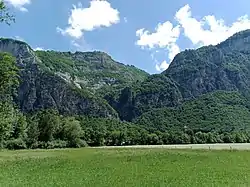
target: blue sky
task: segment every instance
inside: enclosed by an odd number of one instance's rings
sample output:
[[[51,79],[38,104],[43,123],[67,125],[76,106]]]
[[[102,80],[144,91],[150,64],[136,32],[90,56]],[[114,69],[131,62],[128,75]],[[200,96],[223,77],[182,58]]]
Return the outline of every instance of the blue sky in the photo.
[[[12,12],[16,17],[16,22],[10,26],[5,25],[1,25],[0,33],[1,37],[11,37],[26,41],[29,44],[35,49],[38,48],[46,50],[49,49],[60,51],[81,51],[98,50],[106,52],[111,55],[114,59],[125,64],[132,64],[150,73],[157,73],[166,69],[171,61],[177,53],[187,48],[196,48],[205,45],[216,44],[224,40],[236,32],[250,28],[250,4],[249,0],[240,0],[236,1],[224,0],[211,0],[207,1],[189,0],[177,0],[173,1],[163,0],[69,0],[4,0]]]

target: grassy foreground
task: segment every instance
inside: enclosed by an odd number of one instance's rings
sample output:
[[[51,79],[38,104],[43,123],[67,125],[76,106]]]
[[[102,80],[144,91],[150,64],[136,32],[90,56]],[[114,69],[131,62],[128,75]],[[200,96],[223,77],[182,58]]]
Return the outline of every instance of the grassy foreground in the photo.
[[[87,148],[83,149],[49,150],[23,151],[0,151],[0,186],[37,186],[51,186],[55,187],[60,186],[82,186],[97,186],[104,187],[109,186],[113,187],[122,186],[158,186],[228,186],[250,186],[250,152],[246,151],[213,151],[191,150],[144,149],[96,149]]]

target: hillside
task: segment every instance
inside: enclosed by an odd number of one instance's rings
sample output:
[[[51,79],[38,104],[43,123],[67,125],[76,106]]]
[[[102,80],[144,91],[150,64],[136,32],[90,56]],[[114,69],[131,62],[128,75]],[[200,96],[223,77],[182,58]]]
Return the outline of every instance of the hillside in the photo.
[[[36,54],[42,62],[42,66],[44,70],[47,70],[56,74],[68,82],[69,82],[82,89],[87,89],[94,93],[99,93],[102,95],[107,92],[113,90],[118,90],[135,82],[144,80],[148,75],[147,73],[133,66],[127,65],[122,64],[113,60],[109,55],[103,52],[96,51],[92,52],[77,52],[73,53],[69,52],[42,51],[41,51],[35,51]]]
[[[102,98],[95,94],[96,89],[101,95],[101,91],[106,92],[113,90],[118,90],[124,85],[130,84],[134,81],[142,81],[148,74],[132,66],[126,66],[112,60],[111,57],[104,53],[98,52],[92,52],[84,53],[80,52],[72,53],[62,53],[50,51],[45,52],[42,51],[34,52],[29,45],[24,42],[11,39],[2,39],[0,41],[0,52],[8,52],[15,56],[17,61],[17,64],[21,71],[21,82],[16,101],[19,105],[22,111],[26,112],[30,112],[48,108],[54,108],[63,114],[72,114],[87,115],[101,117],[117,117],[117,112]]]
[[[250,131],[250,120],[249,101],[237,92],[218,91],[203,95],[191,101],[186,102],[179,107],[175,108],[160,108],[152,110],[149,112],[145,113],[137,119],[135,121],[138,125],[143,126],[150,130],[170,131],[186,131],[190,130],[196,132],[215,132],[220,133],[229,132]]]
[[[250,37],[250,30],[247,30],[237,33],[225,41],[215,46],[207,46],[194,50],[186,50],[176,55],[168,69],[159,75],[152,75],[142,82],[131,87],[124,89],[119,98],[111,98],[109,101],[113,107],[117,110],[121,118],[130,121],[139,116],[143,113],[149,111],[154,108],[171,107],[179,106],[186,101],[194,99],[204,94],[220,90],[229,91],[237,91],[245,97],[249,99],[250,81],[250,45],[249,41]],[[130,108],[130,113],[127,115],[127,108]]]
[[[238,33],[216,46],[207,46],[194,50],[186,50],[176,55],[168,69],[160,74],[151,75],[133,66],[124,65],[112,59],[108,54],[96,51],[92,52],[77,52],[33,51],[29,45],[23,42],[11,39],[0,39],[0,52],[8,52],[16,58],[16,63],[20,70],[20,85],[14,98],[22,113],[15,112],[11,109],[12,105],[9,103],[9,119],[16,115],[12,121],[13,129],[25,129],[22,134],[21,144],[15,134],[11,135],[12,129],[5,129],[8,140],[5,147],[53,148],[58,147],[74,147],[87,145],[116,145],[190,143],[243,142],[250,142],[250,45],[249,41],[250,35],[250,29]],[[0,62],[4,65],[4,58],[12,59],[1,53],[2,58]],[[1,109],[0,115],[5,112],[4,108]],[[24,126],[17,128],[17,123]],[[28,139],[22,138],[27,135]]]

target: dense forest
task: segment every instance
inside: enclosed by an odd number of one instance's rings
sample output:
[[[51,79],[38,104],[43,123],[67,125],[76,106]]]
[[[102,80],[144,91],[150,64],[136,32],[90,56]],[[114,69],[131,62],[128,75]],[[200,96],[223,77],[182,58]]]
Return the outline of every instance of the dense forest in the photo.
[[[186,50],[178,54],[174,59],[167,70],[158,75],[151,75],[133,66],[125,65],[115,61],[108,54],[99,51],[89,52],[75,52],[35,51],[25,42],[7,38],[0,38],[0,148],[17,149],[56,148],[113,145],[166,144],[213,143],[228,143],[235,142],[239,143],[250,142],[250,43],[250,29],[237,33],[219,45],[202,47],[196,50]],[[3,2],[0,2],[0,21],[10,24],[14,21],[13,16],[9,14]]]

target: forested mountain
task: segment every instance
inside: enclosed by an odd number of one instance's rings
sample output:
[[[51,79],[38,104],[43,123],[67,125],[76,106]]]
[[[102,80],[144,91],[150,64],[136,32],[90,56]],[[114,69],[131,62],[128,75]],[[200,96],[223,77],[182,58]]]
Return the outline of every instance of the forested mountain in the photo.
[[[144,80],[148,75],[147,73],[133,66],[127,65],[122,64],[113,60],[109,55],[103,52],[98,51],[90,52],[77,52],[73,53],[69,52],[42,51],[36,51],[35,53],[41,61],[42,63],[40,64],[43,69],[48,71],[54,73],[62,78],[66,81],[73,84],[79,88],[83,89],[87,89],[91,92],[97,94],[100,96],[107,92],[118,90],[132,84],[132,83]]]
[[[33,51],[29,45],[23,42],[11,39],[0,39],[0,51],[10,53],[17,59],[17,64],[21,71],[21,82],[17,99],[16,99],[22,111],[29,112],[47,108],[54,108],[63,114],[75,114],[105,117],[116,117],[117,114],[102,97],[102,93],[106,93],[111,91],[118,90],[127,85],[137,81],[142,81],[148,74],[132,66],[126,66],[111,59],[111,57],[104,53],[100,52],[90,52],[84,53],[80,52],[72,53],[65,53],[50,51],[39,51],[37,52]]]
[[[180,105],[187,100],[194,99],[204,94],[220,90],[229,91],[237,91],[245,97],[249,98],[250,80],[250,30],[248,30],[237,33],[225,41],[218,45],[214,46],[208,46],[202,47],[196,50],[186,50],[176,55],[174,59],[167,70],[160,74],[150,76],[143,82],[129,88],[124,89],[121,93],[119,98],[115,100],[111,98],[109,103],[115,103],[114,107],[117,109],[121,118],[127,120],[131,120],[139,116],[144,112],[149,111],[153,108],[170,107],[175,107]],[[127,114],[127,108],[130,108],[130,115]]]
[[[0,63],[3,73],[6,62],[12,62],[6,67],[10,75],[15,75],[13,61],[17,66],[19,83],[15,84],[17,76],[7,77],[2,73],[3,78],[10,81],[7,97],[5,93],[0,93],[0,97],[9,98],[8,102],[0,103],[0,119],[4,118],[4,109],[8,108],[8,116],[15,116],[14,120],[4,121],[2,125],[4,130],[0,131],[0,142],[3,147],[14,148],[23,148],[27,147],[34,148],[73,147],[88,145],[114,145],[182,143],[250,142],[250,41],[250,29],[236,34],[216,46],[207,46],[194,50],[186,50],[175,56],[168,69],[160,74],[151,75],[133,66],[124,65],[114,60],[107,54],[99,51],[89,52],[77,52],[33,51],[29,45],[23,42],[11,39],[0,39],[0,52],[6,52],[10,54],[1,53]],[[15,56],[14,61],[10,55]],[[12,101],[16,103],[17,108]]]
[[[174,108],[160,108],[154,109],[146,113],[142,114],[139,118],[135,120],[135,123],[139,125],[144,127],[149,130],[172,131],[186,131],[191,130],[195,132],[217,132],[219,133],[235,131],[250,131],[250,120],[249,101],[237,92],[216,91],[201,96],[193,100],[187,101],[182,105],[178,107]]]

